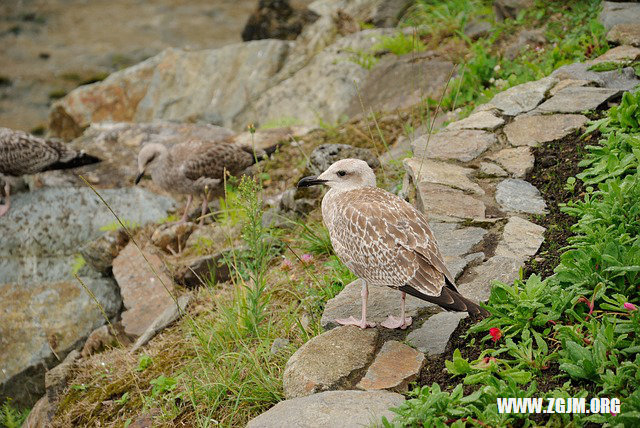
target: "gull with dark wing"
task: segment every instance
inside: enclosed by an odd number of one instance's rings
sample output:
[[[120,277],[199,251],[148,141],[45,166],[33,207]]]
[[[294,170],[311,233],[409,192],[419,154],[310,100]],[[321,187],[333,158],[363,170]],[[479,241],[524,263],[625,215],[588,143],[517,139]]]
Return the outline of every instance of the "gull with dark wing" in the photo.
[[[0,216],[6,214],[10,207],[11,178],[25,175],[29,175],[51,170],[69,169],[99,162],[98,158],[87,154],[82,151],[77,151],[71,148],[63,142],[39,137],[20,131],[0,127],[0,173],[4,182],[4,205],[0,205]]]
[[[194,195],[204,195],[200,221],[202,225],[210,196],[221,196],[224,192],[223,184],[225,171],[231,175],[238,175],[258,160],[251,147],[242,146],[227,142],[216,142],[193,140],[168,147],[159,143],[149,143],[143,146],[138,155],[138,175],[134,181],[137,185],[147,171],[150,172],[153,181],[168,192],[188,195],[187,203],[181,221],[186,221],[190,205]],[[270,152],[268,148],[265,152],[261,151],[261,156]]]
[[[319,176],[305,177],[298,184],[298,188],[322,184],[330,188],[322,200],[322,216],[329,233],[334,250],[340,259],[362,282],[362,315],[360,320],[353,318],[335,320],[341,325],[356,325],[362,328],[373,327],[366,319],[368,286],[387,286],[401,291],[402,305],[400,317],[389,316],[381,325],[388,328],[405,328],[411,324],[411,318],[405,316],[405,305],[406,293],[452,311],[465,311],[474,316],[487,316],[488,311],[459,294],[453,277],[446,267],[434,236],[424,215],[407,202],[395,195],[377,187],[375,174],[365,161],[354,159],[345,159],[336,162]]]

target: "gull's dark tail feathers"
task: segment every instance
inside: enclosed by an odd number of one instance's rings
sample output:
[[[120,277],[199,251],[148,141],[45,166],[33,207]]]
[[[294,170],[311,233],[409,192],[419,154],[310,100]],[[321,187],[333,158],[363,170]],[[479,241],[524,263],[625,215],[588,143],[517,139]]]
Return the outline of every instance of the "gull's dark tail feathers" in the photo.
[[[443,287],[440,296],[429,296],[407,285],[403,286],[399,287],[399,290],[411,295],[422,300],[434,303],[447,310],[461,312],[468,312],[471,317],[476,318],[481,318],[491,315],[488,311],[477,304],[462,296],[455,290],[447,286]]]
[[[48,166],[45,170],[61,170],[75,168],[96,163],[101,162],[101,159],[83,152],[77,152],[75,157],[65,160],[64,161],[60,160]]]

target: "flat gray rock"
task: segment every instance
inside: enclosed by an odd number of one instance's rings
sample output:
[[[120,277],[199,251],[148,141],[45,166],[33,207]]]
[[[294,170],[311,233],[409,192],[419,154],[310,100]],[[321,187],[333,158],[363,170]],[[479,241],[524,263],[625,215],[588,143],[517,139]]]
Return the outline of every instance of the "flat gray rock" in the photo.
[[[449,124],[446,129],[451,130],[467,129],[476,130],[484,130],[493,131],[501,126],[505,123],[505,120],[497,115],[492,111],[479,111],[464,119]]]
[[[507,172],[499,166],[494,163],[490,162],[480,162],[479,169],[480,173],[486,176],[493,177],[504,177],[508,176]]]
[[[533,110],[544,100],[547,93],[557,81],[554,77],[547,77],[537,81],[529,82],[515,86],[495,95],[494,98],[482,109],[496,108],[502,111],[505,115],[514,116]]]
[[[460,257],[456,257],[444,256],[444,260],[446,265],[450,272],[456,280],[460,277],[464,271],[469,265],[478,261],[483,261],[486,255],[482,252],[478,252],[470,254]]]
[[[554,71],[551,75],[561,80],[570,79],[588,80],[591,84],[601,88],[614,89],[618,89],[622,91],[628,91],[633,89],[640,81],[632,67],[626,67],[620,70],[602,71],[596,71],[590,70],[591,66],[599,61],[591,61],[587,62],[578,62],[563,66]]]
[[[424,322],[421,327],[413,331],[407,336],[406,341],[420,351],[430,356],[436,356],[444,353],[446,347],[454,331],[458,326],[461,320],[468,317],[468,313],[464,312],[441,312],[432,316]]]
[[[607,30],[611,29],[618,24],[631,24],[640,22],[640,5],[636,2],[622,2],[604,1],[602,4],[602,10],[599,17],[600,22],[604,25]]]
[[[635,47],[627,45],[621,45],[623,46],[618,46],[608,50],[608,51],[591,61],[591,62],[595,63],[608,62],[619,62],[634,61],[640,58],[640,48]]]
[[[585,80],[591,82],[596,86],[603,88],[623,90],[631,90],[640,82],[640,78],[636,76],[632,67],[626,67],[620,70],[616,70],[600,72],[593,71],[588,69],[593,65],[593,61],[588,63],[575,63],[560,67],[552,73],[552,76],[560,80],[570,79]]]
[[[153,322],[147,329],[138,339],[128,352],[133,353],[146,344],[157,334],[180,317],[184,312],[191,299],[191,295],[182,295],[177,300],[177,305],[174,304],[165,309]]]
[[[487,232],[485,229],[477,227],[466,227],[453,223],[430,222],[430,226],[438,242],[440,250],[443,256],[459,257],[470,253],[473,247],[482,241]]]
[[[486,208],[483,202],[475,196],[469,195],[460,190],[438,184],[426,183],[419,183],[417,186],[417,207],[431,219],[449,221],[458,221],[461,219],[484,220],[485,216],[485,212]]]
[[[614,44],[629,45],[640,47],[640,23],[636,22],[637,23],[617,24],[608,32],[606,37],[609,42]]]
[[[458,160],[463,162],[467,162],[473,160],[485,151],[493,144],[497,142],[496,136],[492,133],[481,130],[445,130],[429,136],[424,135],[416,139],[412,144],[414,156],[420,158],[426,155],[426,158],[450,160]]]
[[[355,326],[343,326],[324,333],[311,339],[296,351],[290,358],[285,367],[283,378],[284,395],[287,399],[310,395],[323,391],[334,390],[352,389],[364,373],[365,368],[372,361],[375,354],[378,330],[373,328],[363,330]]]
[[[470,269],[469,276],[464,283],[458,283],[458,289],[461,294],[472,301],[481,302],[486,302],[490,296],[490,292],[494,280],[509,284],[519,277],[520,270],[523,265],[522,261],[511,257],[495,256],[483,263]]]
[[[544,240],[544,233],[546,229],[527,220],[515,216],[510,218],[503,230],[502,239],[496,248],[495,255],[515,258],[525,260],[536,254],[540,246]]]
[[[518,212],[533,214],[546,214],[546,204],[537,188],[530,183],[526,181],[518,179],[506,179],[499,183],[496,189],[495,199],[505,211]]]
[[[359,428],[365,426],[379,426],[383,416],[392,421],[395,414],[388,409],[401,405],[404,400],[402,395],[386,391],[328,391],[309,396],[282,401],[277,404],[269,410],[250,421],[246,427],[251,428],[278,428],[282,427],[303,428],[337,427],[352,428]]]
[[[347,285],[336,297],[327,301],[321,320],[322,327],[328,330],[339,326],[334,319],[341,319],[353,316],[358,320],[361,315],[361,282],[357,280]],[[389,287],[370,286],[369,291],[367,311],[367,320],[378,324],[387,319],[388,315],[399,316],[401,308],[401,293]],[[411,296],[407,295],[406,300],[406,315],[415,318],[423,314],[437,310],[435,305]]]
[[[356,386],[360,389],[367,390],[390,390],[396,392],[406,392],[409,388],[409,384],[417,379],[425,362],[425,356],[421,353],[401,342],[391,340],[385,342],[372,363],[367,370],[366,374]]]
[[[484,195],[484,190],[476,183],[472,181],[469,177],[475,170],[444,162],[430,160],[421,158],[418,156],[404,160],[404,166],[414,183],[418,184],[423,183],[430,183],[443,185],[480,195]]]
[[[613,89],[586,87],[569,87],[562,90],[539,106],[536,111],[552,113],[577,113],[596,109],[609,100],[617,96],[621,90]]]
[[[152,328],[157,318],[161,318],[165,311],[175,306],[174,294],[174,284],[165,271],[165,265],[151,244],[139,250],[134,243],[130,242],[113,261],[113,275],[119,287],[125,309],[121,315],[126,334],[134,336],[143,336],[148,329]]]
[[[515,148],[509,148],[501,150],[490,157],[490,158],[499,164],[515,178],[524,178],[529,171],[533,170],[535,158],[529,147],[517,147]]]
[[[583,127],[588,120],[586,116],[578,114],[555,114],[547,115],[519,116],[512,122],[505,126],[504,131],[510,144],[514,146],[530,146],[534,147],[547,142],[558,140],[576,132]]]

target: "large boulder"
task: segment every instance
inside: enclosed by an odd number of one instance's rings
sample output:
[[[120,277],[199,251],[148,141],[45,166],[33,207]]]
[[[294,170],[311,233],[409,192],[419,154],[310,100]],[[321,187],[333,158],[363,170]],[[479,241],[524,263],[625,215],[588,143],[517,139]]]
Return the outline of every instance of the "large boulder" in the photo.
[[[448,82],[452,75],[453,63],[433,58],[433,54],[428,53],[408,54],[401,56],[390,55],[386,57],[373,67],[356,94],[351,100],[346,112],[349,117],[358,114],[368,115],[371,107],[375,112],[384,111],[394,112],[398,109],[403,109],[418,104],[423,100],[428,98],[437,99],[441,97]],[[363,112],[363,107],[368,110]]]
[[[240,114],[234,120],[236,128],[248,123],[261,123],[280,120],[284,118],[293,118],[302,123],[316,123],[320,120],[330,123],[334,123],[348,114],[352,98],[357,96],[358,88],[362,86],[364,79],[369,71],[356,62],[358,52],[367,50],[380,40],[380,36],[394,34],[392,29],[372,29],[351,34],[340,39],[313,57],[305,67],[292,70],[292,75],[264,92]],[[280,74],[280,78],[287,76]]]
[[[111,75],[101,82],[79,87],[52,105],[49,120],[49,128],[52,135],[58,137],[69,140],[81,135],[83,130],[93,122],[108,121],[129,121],[133,119],[138,105],[146,94],[154,72],[162,57],[161,54]]]
[[[15,195],[10,213],[0,219],[0,284],[0,355],[2,366],[0,372],[0,402],[9,396],[20,406],[32,405],[44,391],[44,372],[62,359],[74,348],[79,348],[90,333],[105,322],[104,316],[112,318],[120,311],[122,301],[115,282],[86,267],[82,268],[75,255],[84,244],[102,235],[101,228],[115,226],[115,219],[109,210],[89,188],[51,188]],[[102,197],[119,216],[131,224],[142,225],[165,217],[174,204],[171,199],[155,195],[142,189],[127,188],[101,191]],[[72,276],[77,271],[79,281]]]
[[[102,121],[131,121],[142,122],[161,119],[189,122],[203,122],[229,126],[233,117],[245,108],[247,102],[267,89],[271,84],[271,79],[280,69],[287,55],[291,42],[276,40],[263,40],[230,45],[217,49],[192,51],[170,48],[140,64],[115,73],[101,82],[79,87],[53,105],[50,120],[52,135],[67,138],[77,137],[90,123]]]

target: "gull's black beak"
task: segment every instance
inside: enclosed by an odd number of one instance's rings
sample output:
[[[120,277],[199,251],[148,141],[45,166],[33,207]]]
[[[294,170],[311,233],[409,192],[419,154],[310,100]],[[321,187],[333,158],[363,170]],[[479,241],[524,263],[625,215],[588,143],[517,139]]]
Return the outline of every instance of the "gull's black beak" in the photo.
[[[310,176],[302,178],[298,183],[297,186],[299,188],[312,186],[326,183],[327,180],[320,179],[319,180],[317,176]]]
[[[144,172],[144,171],[140,173],[136,176],[134,184],[137,185],[141,180],[145,173]]]

